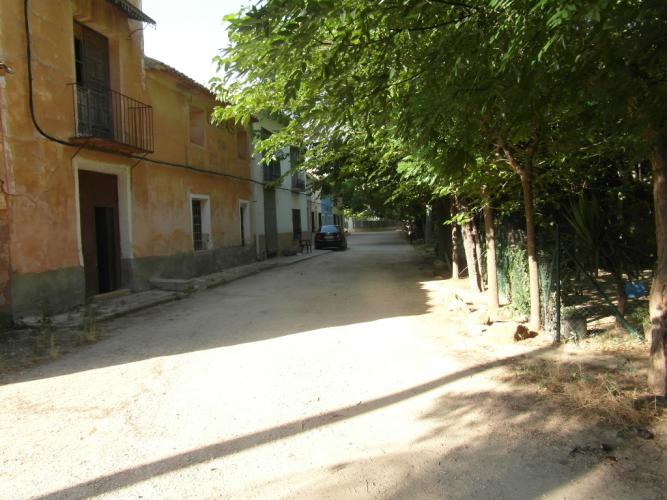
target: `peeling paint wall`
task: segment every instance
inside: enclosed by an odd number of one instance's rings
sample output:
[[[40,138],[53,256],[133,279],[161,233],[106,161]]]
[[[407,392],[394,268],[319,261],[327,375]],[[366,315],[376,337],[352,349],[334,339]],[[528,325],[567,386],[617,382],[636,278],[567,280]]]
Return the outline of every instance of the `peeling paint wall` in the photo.
[[[76,186],[72,158],[77,155],[91,160],[121,165],[131,165],[130,160],[58,144],[43,137],[37,130],[30,117],[23,0],[0,0],[0,45],[5,63],[14,71],[4,77],[3,102],[4,158],[11,180],[6,188],[12,193],[8,211],[11,266],[12,309],[14,316],[52,310],[83,301]],[[74,107],[72,83],[76,81],[74,59],[74,22],[78,21],[109,38],[111,79],[112,87],[139,100],[146,100],[141,54],[143,42],[141,32],[130,34],[142,25],[128,19],[125,14],[104,0],[91,0],[50,2],[31,0],[29,6],[35,116],[39,126],[49,135],[67,142],[74,134]]]
[[[133,278],[134,263],[174,256],[194,262],[206,261],[206,266],[191,265],[192,272],[245,259],[248,252],[254,259],[254,248],[235,250],[240,244],[239,199],[252,200],[250,183],[157,165],[113,154],[52,142],[40,134],[30,118],[26,40],[23,22],[23,0],[0,0],[0,55],[14,73],[0,76],[2,126],[0,130],[0,171],[12,196],[0,198],[0,313],[8,306],[10,287],[12,316],[59,310],[82,302],[85,297],[77,169],[88,169],[117,175],[120,193],[120,230],[123,284],[138,287],[146,286],[148,277]],[[74,96],[71,84],[76,81],[74,54],[74,25],[76,21],[108,38],[110,83],[111,89],[154,107],[155,151],[150,158],[250,177],[249,159],[237,154],[237,132],[207,127],[207,142],[203,148],[189,143],[189,102],[208,110],[213,106],[211,98],[165,75],[148,75],[144,68],[142,23],[128,19],[125,13],[105,0],[29,0],[35,116],[40,127],[49,135],[67,142],[75,135]],[[213,258],[195,257],[192,244],[192,224],[189,195],[194,193],[210,195]],[[152,264],[144,269],[169,269]],[[230,247],[229,258],[223,251]]]
[[[4,109],[2,104],[4,97],[4,77],[0,74],[0,328],[7,326],[11,323],[11,284],[10,280],[11,274],[10,247],[10,227],[9,208],[10,198],[7,194],[7,186],[10,184],[9,179],[9,173],[5,159],[4,132]],[[3,60],[2,54],[0,51],[0,60]]]
[[[136,202],[134,209],[137,223],[134,229],[135,257],[172,254],[191,251],[193,247],[190,195],[200,195],[209,197],[212,248],[241,246],[240,201],[252,201],[252,191],[250,179],[250,162],[246,143],[237,138],[238,128],[211,125],[208,120],[216,102],[212,96],[198,89],[186,85],[176,77],[164,71],[147,69],[148,88],[154,109],[156,151],[152,158],[180,162],[210,171],[214,174],[228,174],[239,178],[193,173],[187,170],[141,164],[134,169],[133,180]],[[190,108],[204,111],[206,115],[205,144],[202,148],[190,141]],[[254,240],[252,214],[245,238]],[[242,143],[246,148],[238,150]]]

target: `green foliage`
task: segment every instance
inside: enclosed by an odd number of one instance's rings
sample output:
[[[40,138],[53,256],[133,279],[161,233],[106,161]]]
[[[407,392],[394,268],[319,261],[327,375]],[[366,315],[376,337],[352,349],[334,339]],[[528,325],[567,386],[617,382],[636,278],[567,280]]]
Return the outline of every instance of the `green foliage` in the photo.
[[[279,132],[256,146],[269,156],[288,144],[305,148],[303,168],[315,173],[323,190],[343,199],[348,208],[394,218],[410,218],[434,200],[451,195],[467,208],[456,216],[458,223],[472,218],[482,205],[481,189],[490,191],[492,207],[519,225],[516,215],[524,201],[515,168],[531,164],[536,223],[540,229],[555,219],[565,227],[564,211],[569,211],[570,229],[580,256],[589,256],[587,266],[601,265],[618,276],[645,266],[653,251],[648,183],[634,177],[635,167],[655,145],[667,140],[667,2],[660,0],[483,0],[473,2],[398,0],[264,0],[228,19],[231,45],[217,58],[224,75],[212,82],[225,106],[216,110],[215,119],[249,122],[254,115],[272,116],[287,125]],[[525,260],[508,248],[507,274],[500,277],[500,286],[511,291],[513,305],[525,309],[528,287],[521,284]],[[570,205],[583,192],[597,195],[597,206]]]
[[[627,319],[639,332],[643,332],[645,338],[648,338],[650,330],[651,322],[649,310],[648,305],[645,301],[641,301],[638,305],[632,312]]]
[[[525,249],[513,244],[506,245],[501,242],[497,242],[497,260],[499,280],[499,293],[508,300],[511,308],[519,314],[529,314],[530,310],[530,297],[529,278],[527,270],[527,257]]]
[[[596,273],[601,268],[610,272],[618,283],[623,283],[625,274],[631,278],[636,276],[642,269],[643,260],[641,248],[647,241],[637,241],[637,233],[633,231],[634,221],[628,220],[619,217],[616,211],[602,210],[596,196],[585,197],[581,195],[571,203],[569,210],[563,214],[569,224],[573,234],[572,250],[576,252],[577,259],[590,273]]]

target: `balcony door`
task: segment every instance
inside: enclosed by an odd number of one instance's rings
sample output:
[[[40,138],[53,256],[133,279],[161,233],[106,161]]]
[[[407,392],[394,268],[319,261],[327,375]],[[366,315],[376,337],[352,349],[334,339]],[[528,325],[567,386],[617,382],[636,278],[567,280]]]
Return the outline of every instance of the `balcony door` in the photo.
[[[77,135],[105,138],[113,138],[113,121],[110,86],[109,51],[109,45],[106,37],[80,24],[74,22],[74,38],[76,81],[77,123]]]

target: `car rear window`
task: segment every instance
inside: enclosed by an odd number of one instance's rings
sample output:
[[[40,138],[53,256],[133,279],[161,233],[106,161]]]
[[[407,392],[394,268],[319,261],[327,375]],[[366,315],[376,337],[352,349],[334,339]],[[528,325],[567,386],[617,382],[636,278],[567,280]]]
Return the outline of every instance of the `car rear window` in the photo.
[[[334,233],[339,232],[338,227],[333,225],[325,225],[320,228],[320,232],[327,232]]]

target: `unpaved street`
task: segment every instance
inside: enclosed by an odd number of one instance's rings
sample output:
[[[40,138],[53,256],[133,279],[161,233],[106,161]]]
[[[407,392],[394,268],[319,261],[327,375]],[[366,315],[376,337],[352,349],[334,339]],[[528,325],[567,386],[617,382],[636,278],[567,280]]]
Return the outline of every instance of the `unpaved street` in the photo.
[[[0,388],[0,498],[8,498],[266,498],[660,498],[664,493],[653,476],[649,482],[620,452],[615,463],[569,453],[574,446],[598,446],[605,433],[559,415],[558,410],[538,403],[531,392],[501,378],[514,356],[550,349],[538,344],[521,345],[500,353],[460,340],[467,319],[450,311],[439,297],[439,284],[424,274],[413,249],[395,232],[354,234],[347,252],[334,252],[290,266],[271,270],[112,323],[110,337],[47,365],[19,374]]]

